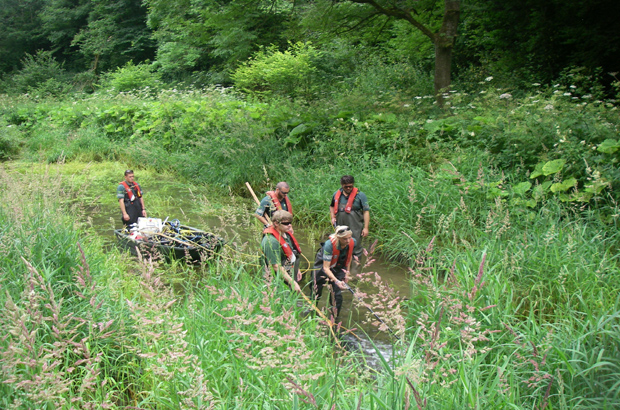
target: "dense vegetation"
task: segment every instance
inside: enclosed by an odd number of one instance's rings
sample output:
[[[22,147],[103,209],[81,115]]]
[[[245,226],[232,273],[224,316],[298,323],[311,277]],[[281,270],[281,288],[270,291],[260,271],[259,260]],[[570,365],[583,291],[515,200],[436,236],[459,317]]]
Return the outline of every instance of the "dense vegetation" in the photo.
[[[226,2],[37,0],[18,2],[0,0],[0,71],[0,149],[2,189],[0,193],[0,299],[5,313],[0,320],[0,407],[6,408],[439,409],[452,408],[611,409],[620,407],[620,281],[618,259],[620,121],[618,117],[618,35],[611,20],[618,5],[613,1],[525,2],[460,2],[458,34],[453,43],[452,85],[437,98],[434,47],[427,34],[442,31],[443,2],[376,2],[401,13],[406,7],[428,33],[398,15],[393,18],[365,1],[232,1]],[[392,338],[395,354],[371,370],[357,352],[344,350],[320,317],[302,317],[298,298],[278,281],[263,280],[254,255],[229,246],[220,260],[199,269],[132,260],[113,252],[105,253],[103,243],[82,220],[84,189],[73,182],[92,176],[76,171],[63,178],[31,171],[36,162],[67,170],[67,164],[94,163],[116,179],[125,167],[207,188],[216,197],[231,196],[235,209],[215,206],[222,220],[248,225],[252,206],[243,183],[261,192],[283,178],[291,184],[297,223],[320,232],[328,228],[327,202],[342,174],[352,174],[372,203],[371,239],[378,241],[377,251],[410,267],[412,298],[402,301],[367,265],[353,283],[374,290],[363,297],[399,336]],[[104,189],[106,178],[91,178],[90,189]],[[88,191],[89,205],[109,200]],[[172,277],[180,278],[187,286],[171,287]]]

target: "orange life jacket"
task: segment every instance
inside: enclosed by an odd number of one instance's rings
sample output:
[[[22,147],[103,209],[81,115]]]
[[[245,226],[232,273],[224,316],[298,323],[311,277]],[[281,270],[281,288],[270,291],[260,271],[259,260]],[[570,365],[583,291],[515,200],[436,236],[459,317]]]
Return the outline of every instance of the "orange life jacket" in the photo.
[[[274,236],[278,241],[288,259],[290,259],[293,254],[293,251],[279,231],[275,227],[271,226],[263,230],[263,234],[270,234]],[[299,244],[291,233],[287,234],[290,236],[294,247],[297,252],[301,255],[301,250]]]
[[[340,250],[338,248],[338,240],[335,236],[330,239],[333,249],[331,262],[330,263],[330,268],[336,265],[339,259],[340,254]],[[345,267],[348,267],[351,261],[353,253],[354,246],[354,242],[353,238],[349,238],[348,250]]]
[[[134,193],[126,181],[122,181],[119,185],[123,185],[126,191],[128,197],[130,201],[130,203],[133,203],[135,199]],[[133,187],[136,189],[137,197],[137,198],[141,198],[142,196],[141,191],[138,184],[134,183]]]
[[[281,210],[283,209],[275,191],[268,191],[266,194],[272,199],[273,203],[276,208],[276,210]],[[292,207],[291,203],[287,195],[284,198],[286,203],[287,209],[287,210],[291,215],[293,214]]]
[[[353,203],[358,192],[358,189],[354,187],[350,195],[349,195],[347,203],[344,210],[345,212],[350,214],[351,212]],[[342,194],[342,190],[339,189],[336,193],[335,195],[334,202],[334,214],[335,216],[338,212],[340,198]]]

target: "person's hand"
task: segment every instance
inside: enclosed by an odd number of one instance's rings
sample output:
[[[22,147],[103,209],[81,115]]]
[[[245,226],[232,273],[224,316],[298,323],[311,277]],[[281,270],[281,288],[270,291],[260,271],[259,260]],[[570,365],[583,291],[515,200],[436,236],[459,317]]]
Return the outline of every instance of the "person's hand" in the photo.
[[[300,270],[298,270],[296,276],[296,280],[297,282],[301,281],[302,277],[302,274]]]
[[[345,288],[346,290],[346,285],[343,281],[337,280],[336,279],[336,284],[339,288],[344,290]]]
[[[147,217],[146,209],[143,209],[142,212],[143,216],[146,217]]]
[[[336,218],[335,216],[331,218],[331,220],[332,226],[336,226]]]
[[[361,236],[364,237],[368,236],[368,230],[367,228],[363,228],[362,233],[361,231]]]
[[[295,281],[293,286],[295,291],[299,292],[300,293],[301,293],[301,289],[298,283],[296,282]]]
[[[126,213],[123,213],[123,220],[128,221],[130,220],[130,216]]]

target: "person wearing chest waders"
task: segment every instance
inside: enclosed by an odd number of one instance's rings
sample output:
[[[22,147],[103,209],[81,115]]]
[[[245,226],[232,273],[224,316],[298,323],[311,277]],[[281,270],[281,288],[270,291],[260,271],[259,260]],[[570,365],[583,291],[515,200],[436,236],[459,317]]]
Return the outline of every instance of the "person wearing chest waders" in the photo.
[[[330,305],[333,307],[335,301],[335,310],[332,316],[338,318],[343,302],[342,289],[346,289],[355,245],[355,240],[352,236],[352,232],[348,226],[337,226],[334,234],[330,235],[329,240],[324,243],[317,253],[315,260],[314,270],[312,272],[312,298],[316,303],[321,297],[323,288],[328,281],[331,286],[331,290]]]
[[[282,210],[278,210],[273,213],[272,218],[272,225],[266,228],[263,232],[263,236],[261,244],[261,249],[263,253],[263,261],[266,277],[270,276],[272,272],[277,276],[278,274],[282,276],[287,285],[296,291],[301,292],[298,282],[301,280],[301,272],[299,269],[299,265],[301,250],[298,243],[292,233],[292,222],[293,216],[289,212]]]
[[[330,206],[330,216],[332,225],[336,226],[339,225],[348,226],[352,232],[352,236],[356,242],[354,253],[358,258],[362,256],[362,237],[367,237],[370,219],[370,209],[366,195],[354,186],[354,176],[346,175],[341,178],[341,188],[333,195]]]
[[[283,210],[293,215],[292,205],[288,196],[290,189],[289,185],[285,182],[278,182],[274,191],[268,191],[265,196],[260,202],[259,206],[254,215],[264,226],[266,228],[270,226],[268,219],[271,218],[274,213],[279,210]]]
[[[139,217],[147,217],[146,209],[144,205],[143,196],[143,192],[139,184],[134,181],[135,176],[132,170],[126,170],[124,174],[124,181],[120,182],[117,188],[117,196],[120,208],[122,214],[121,219],[122,223],[126,226],[136,223]]]

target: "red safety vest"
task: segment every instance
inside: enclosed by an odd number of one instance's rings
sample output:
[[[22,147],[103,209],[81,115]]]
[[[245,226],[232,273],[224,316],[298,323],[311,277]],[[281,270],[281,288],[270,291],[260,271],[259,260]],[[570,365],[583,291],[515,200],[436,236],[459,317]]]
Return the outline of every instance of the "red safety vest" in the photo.
[[[338,247],[339,240],[335,237],[330,238],[333,247],[332,258],[330,264],[330,268],[336,265],[338,261],[340,255],[340,251]],[[345,267],[348,267],[351,261],[353,253],[354,245],[353,238],[349,238],[348,250],[346,262]]]
[[[132,190],[126,181],[122,181],[119,185],[123,185],[125,189],[129,199],[132,204],[136,198],[132,199],[133,196],[134,198],[134,194]],[[134,188],[136,189],[137,193],[137,198],[143,197],[142,196],[141,191],[138,184],[134,182]]]
[[[345,212],[350,214],[351,212],[353,203],[358,192],[358,189],[354,187],[350,195],[349,195],[347,203],[345,208]],[[339,189],[336,193],[335,195],[334,202],[334,215],[338,214],[339,208],[339,201],[342,194],[342,190]]]
[[[268,191],[266,194],[272,199],[273,203],[276,208],[276,210],[281,210],[283,209],[275,191]],[[284,198],[285,200],[288,212],[292,215],[293,214],[292,207],[291,203],[287,195]]]
[[[293,254],[293,250],[285,240],[279,231],[275,227],[271,226],[263,230],[263,234],[270,234],[274,236],[278,241],[288,259],[290,259]],[[301,254],[301,250],[299,244],[291,233],[287,234],[290,236],[296,251]]]

